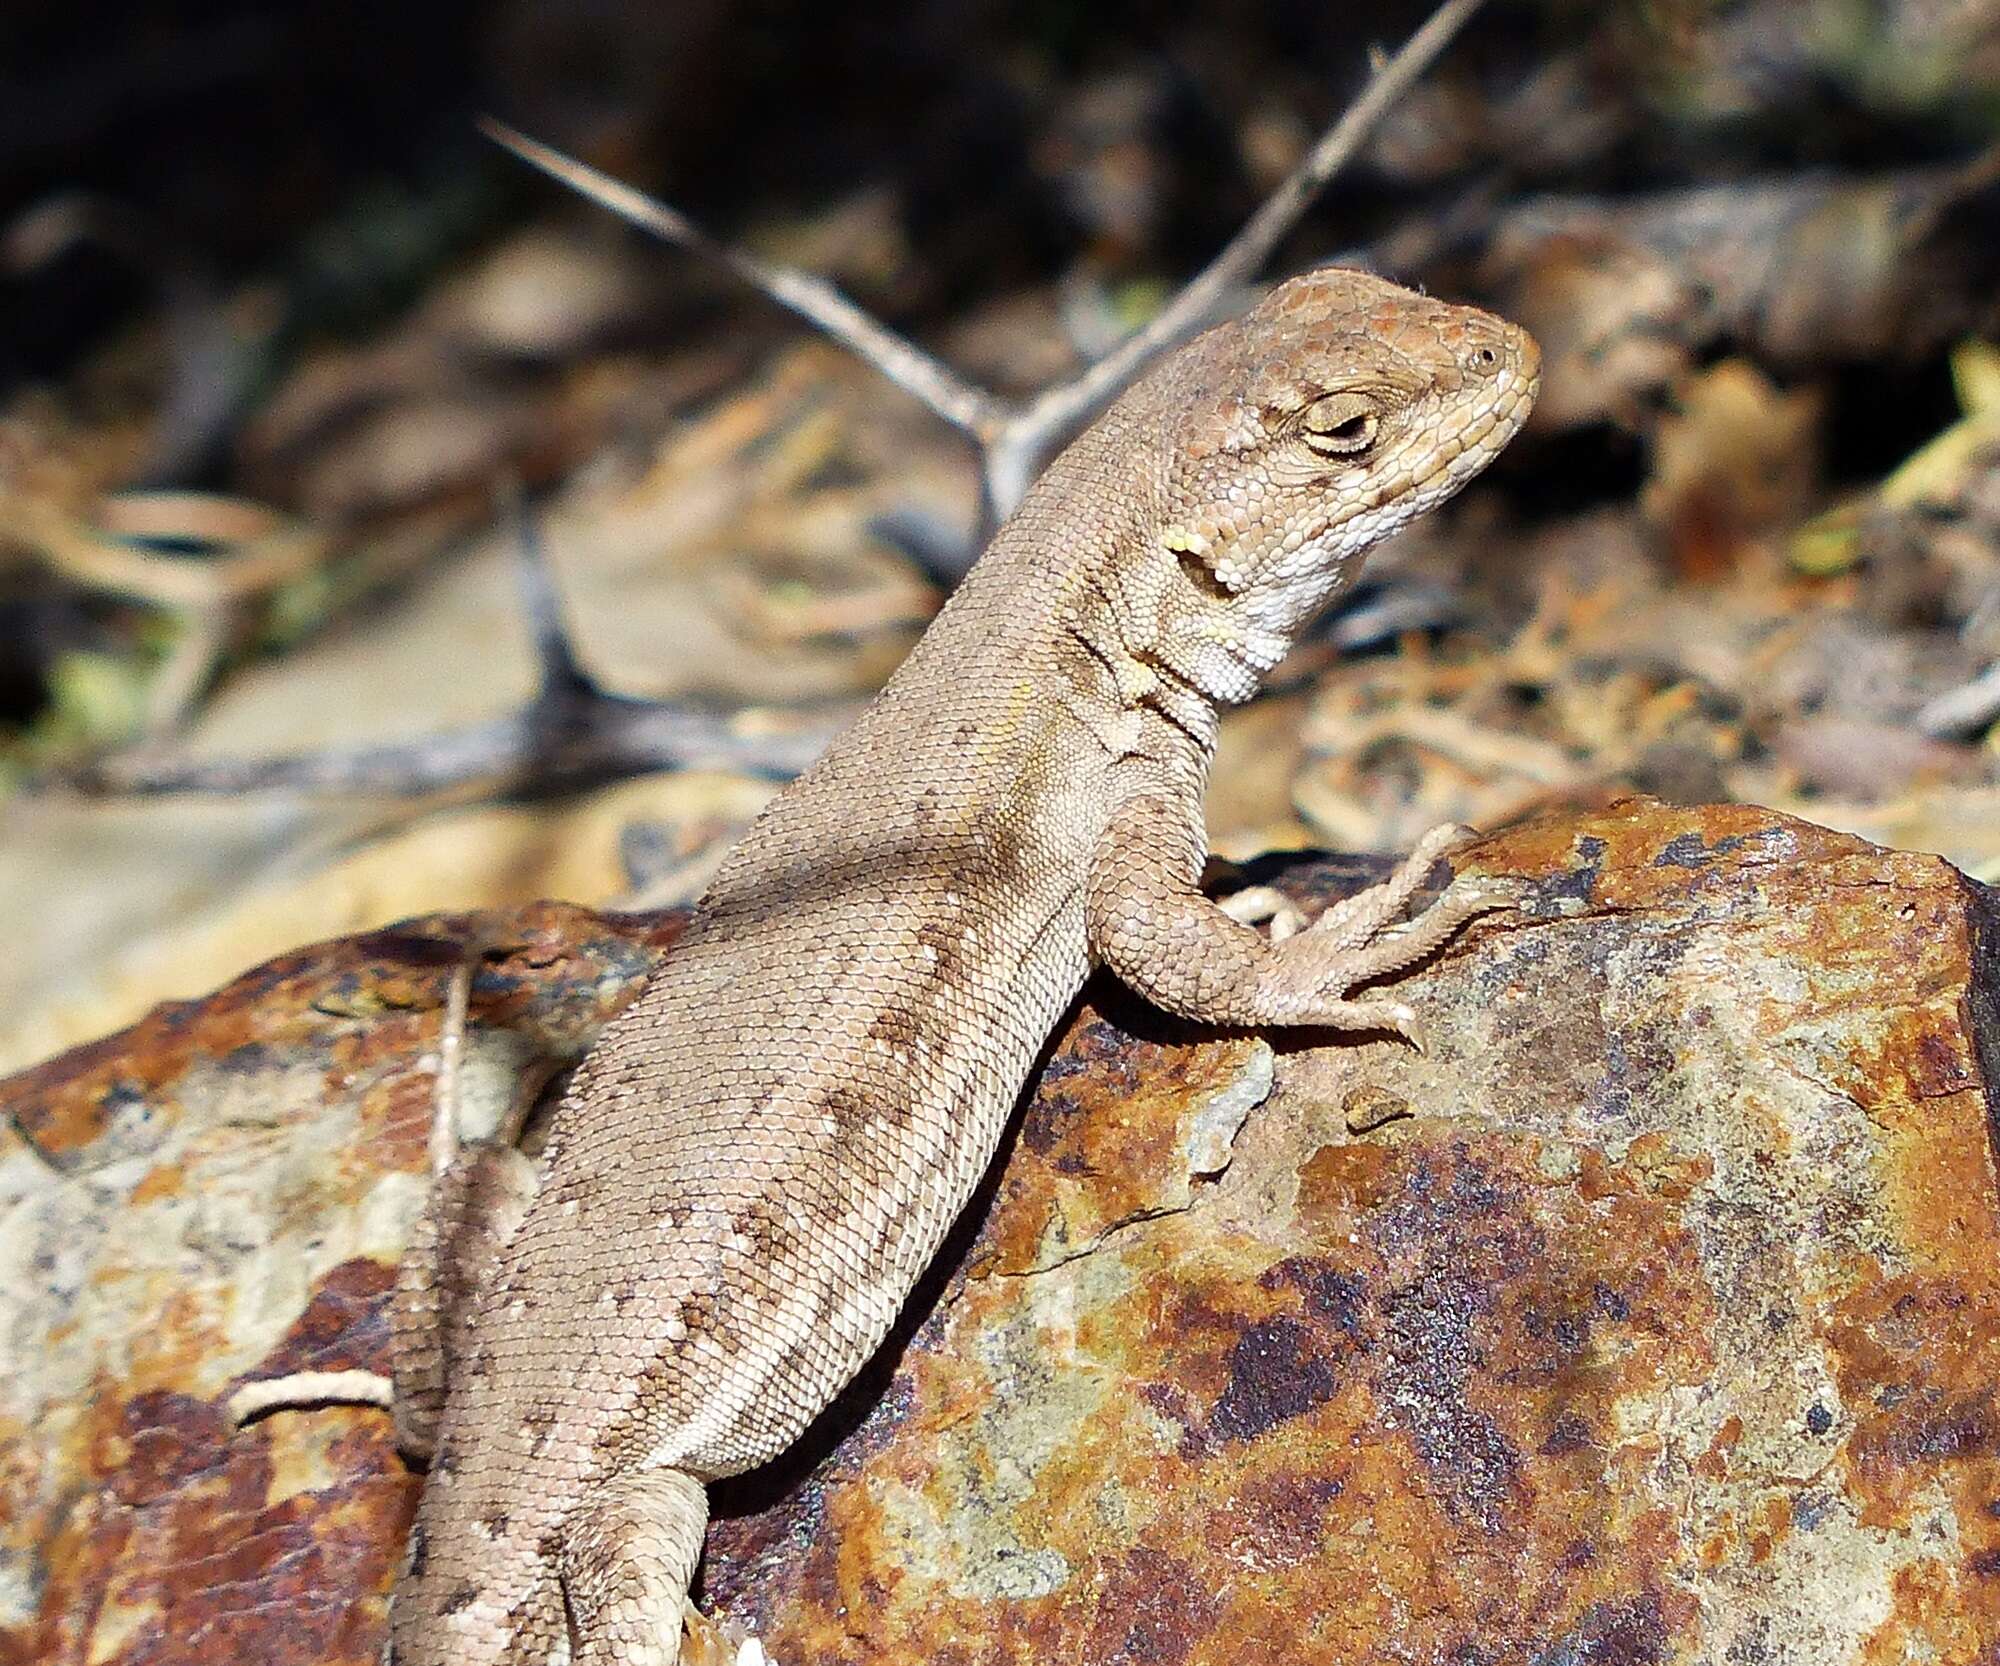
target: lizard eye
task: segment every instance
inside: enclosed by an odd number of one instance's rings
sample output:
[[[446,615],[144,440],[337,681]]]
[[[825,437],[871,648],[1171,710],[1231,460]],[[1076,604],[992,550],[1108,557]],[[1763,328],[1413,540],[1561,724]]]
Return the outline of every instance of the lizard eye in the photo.
[[[1318,452],[1334,455],[1355,455],[1373,445],[1379,421],[1372,401],[1357,393],[1343,393],[1322,398],[1307,409],[1302,419],[1302,432],[1307,445]]]

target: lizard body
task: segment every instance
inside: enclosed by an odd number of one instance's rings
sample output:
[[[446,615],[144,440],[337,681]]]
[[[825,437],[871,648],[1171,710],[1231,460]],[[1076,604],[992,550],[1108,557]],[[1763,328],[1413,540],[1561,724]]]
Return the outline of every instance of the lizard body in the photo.
[[[1194,340],[1122,397],[1049,468],[867,713],[752,824],[642,996],[609,1027],[565,1094],[536,1172],[510,1151],[440,1188],[400,1299],[399,1417],[412,1446],[436,1448],[391,1617],[396,1666],[672,1666],[707,1516],[703,1482],[753,1467],[785,1449],[874,1351],[990,1161],[1039,1050],[1095,965],[1106,965],[1157,1004],[1205,1021],[1414,1030],[1407,1006],[1349,988],[1407,967],[1498,898],[1459,886],[1398,931],[1383,932],[1445,843],[1429,839],[1396,877],[1280,944],[1230,920],[1198,890],[1206,848],[1200,808],[1220,707],[1249,697],[1306,621],[1356,573],[1363,550],[1477,474],[1519,428],[1537,390],[1537,350],[1517,327],[1356,273],[1328,269],[1282,284],[1248,315]],[[477,1260],[442,1297],[453,1246]]]

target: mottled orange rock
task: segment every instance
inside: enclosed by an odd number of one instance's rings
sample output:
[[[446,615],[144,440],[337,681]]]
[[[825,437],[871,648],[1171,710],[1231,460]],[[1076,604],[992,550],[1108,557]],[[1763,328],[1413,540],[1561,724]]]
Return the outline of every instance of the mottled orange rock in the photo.
[[[1991,897],[1951,868],[1746,807],[1683,811],[1635,801],[1521,827],[1480,847],[1477,865],[1536,882],[1525,914],[1482,924],[1414,984],[1431,1047],[1197,1034],[1097,986],[1051,1056],[1000,1167],[891,1347],[789,1460],[720,1490],[704,1585],[710,1607],[759,1631],[779,1662],[1595,1663],[1992,1661],[2000,1656],[2000,1223],[1991,1116],[2000,1009]],[[0,1150],[9,1363],[0,1397],[0,1661],[370,1661],[413,1488],[374,1410],[287,1412],[234,1432],[220,1408],[237,1382],[300,1367],[382,1366],[384,1290],[418,1195],[443,993],[469,921],[429,921],[303,951],[0,1086],[21,1135]],[[536,1052],[575,1056],[672,935],[674,921],[544,907],[495,923],[474,995],[473,1104],[498,1103]],[[1312,901],[1369,878],[1360,864],[1304,863],[1261,875]]]
[[[606,918],[551,903],[501,919],[433,918],[304,949],[251,971],[204,1000],[164,1005],[132,1028],[0,1083],[0,1476],[0,1661],[4,1666],[255,1662],[374,1663],[380,1650],[388,1590],[415,1492],[381,1412],[338,1407],[232,1428],[223,1402],[245,1376],[383,1364],[387,1295],[402,1242],[423,1190],[438,1037],[448,983],[475,931],[496,945],[480,966],[473,1004],[488,1031],[465,1072],[472,1109],[487,1110],[537,1053],[575,1056],[648,971],[679,921]]]

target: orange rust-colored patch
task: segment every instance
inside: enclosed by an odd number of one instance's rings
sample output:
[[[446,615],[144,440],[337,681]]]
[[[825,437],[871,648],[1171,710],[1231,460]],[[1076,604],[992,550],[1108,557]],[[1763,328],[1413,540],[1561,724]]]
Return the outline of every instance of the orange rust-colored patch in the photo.
[[[1756,1507],[1756,1520],[1750,1531],[1751,1559],[1754,1565],[1767,1562],[1775,1551],[1792,1533],[1794,1522],[1793,1502],[1787,1497],[1775,1496],[1762,1499]]]
[[[1010,1600],[955,1598],[928,1581],[906,1593],[880,1587],[881,1567],[907,1541],[879,1515],[847,1527],[879,1536],[853,1568],[797,1609],[783,1569],[761,1590],[730,1582],[779,1659],[946,1658],[953,1639],[988,1638],[977,1660],[1118,1659],[1370,1658],[1360,1639],[1393,1634],[1423,1657],[1451,1658],[1487,1629],[1495,1601],[1544,1647],[1575,1635],[1668,1657],[1694,1609],[1661,1581],[1674,1536],[1659,1511],[1625,1509],[1619,1477],[1647,1457],[1610,1439],[1617,1397],[1663,1373],[1697,1381],[1705,1359],[1685,1315],[1704,1295],[1677,1231],[1644,1230],[1672,1220],[1656,1193],[1633,1174],[1595,1203],[1549,1183],[1517,1141],[1456,1139],[1445,1148],[1322,1147],[1304,1167],[1299,1207],[1317,1251],[1286,1256],[1249,1240],[1176,1250],[1167,1230],[1125,1232],[1095,1254],[1115,1257],[1130,1280],[1077,1343],[1096,1407],[1027,1478],[1018,1451],[978,1440],[981,1421],[1013,1414],[1068,1419],[1062,1400],[1029,1414],[1010,1402],[1047,1391],[1031,1361],[968,1419],[952,1350],[906,1358],[910,1441],[871,1463],[865,1490],[877,1502],[925,1475],[926,1520],[945,1526],[966,1487],[1029,1486],[1013,1521],[1017,1563],[1060,1571],[1056,1590]],[[1587,1281],[1553,1280],[1536,1248],[1557,1232],[1586,1238]],[[988,1318],[957,1312],[941,1341],[999,1335]],[[1014,1292],[1071,1274],[1061,1267],[1026,1279],[983,1280],[982,1291]],[[958,1400],[959,1416],[935,1415],[934,1395]],[[855,1636],[828,1627],[826,1613],[845,1614]]]
[[[1019,1146],[1037,1160],[1008,1165],[999,1182],[1005,1231],[984,1238],[977,1270],[989,1273],[1015,1273],[1087,1248],[1114,1227],[1182,1205],[1189,1182],[1185,1119],[1188,1107],[1228,1088],[1243,1069],[1252,1044],[1240,1039],[1173,1045],[1123,1034],[1092,1005],[1085,1005],[1062,1038],[1019,1130]],[[1106,990],[1112,1012],[1130,1015],[1131,999]]]
[[[59,1159],[103,1136],[126,1104],[164,1104],[196,1060],[236,1061],[240,1070],[256,1069],[266,1056],[284,1056],[311,1042],[357,1037],[375,1052],[415,1062],[411,1035],[391,1032],[379,1021],[385,1012],[437,1014],[467,945],[494,928],[488,916],[442,916],[309,946],[260,965],[201,1000],[163,1003],[132,1027],[0,1080],[0,1101],[39,1150]],[[521,910],[501,936],[517,947],[486,959],[475,987],[474,1018],[545,1031],[575,1047],[629,996],[683,924],[679,915],[606,917],[564,904],[540,903]],[[572,968],[569,985],[547,974]],[[559,954],[550,944],[564,939],[572,946]],[[539,965],[527,958],[540,947]]]
[[[1935,1661],[1941,1666],[1987,1666],[1995,1657],[1995,1609],[1987,1591],[1996,1583],[1982,1553],[1961,1569],[1940,1558],[1899,1569],[1892,1582],[1894,1604],[1891,1614],[1866,1642],[1858,1658],[1862,1666],[1902,1666],[1913,1660]]]
[[[1827,1330],[1844,1402],[1855,1417],[1855,1429],[1845,1451],[1849,1490],[1862,1506],[1864,1520],[1874,1525],[1906,1524],[1921,1492],[1948,1479],[1989,1522],[1992,1542],[2000,1546],[2000,1524],[1985,1507],[2000,1494],[2000,1329],[1988,1318],[1992,1305],[1952,1280],[1887,1275],[1852,1290],[1836,1304]]]

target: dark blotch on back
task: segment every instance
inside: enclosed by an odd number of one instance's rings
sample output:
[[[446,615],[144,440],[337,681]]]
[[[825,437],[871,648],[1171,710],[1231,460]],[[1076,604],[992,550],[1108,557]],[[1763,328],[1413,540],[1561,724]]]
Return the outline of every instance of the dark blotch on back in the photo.
[[[740,1326],[725,1321],[725,1308],[710,1291],[695,1291],[683,1297],[677,1313],[690,1335],[707,1337],[727,1355],[740,1354],[744,1341]],[[756,1246],[758,1240],[753,1237],[751,1256],[756,1265],[773,1265]]]
[[[826,1088],[816,1098],[816,1107],[832,1120],[842,1140],[854,1140],[862,1136],[876,1110],[875,1102],[866,1092],[850,1084],[840,1083]]]
[[[1037,834],[1026,815],[1010,814],[992,819],[988,824],[984,847],[985,859],[982,865],[986,877],[990,882],[1005,887],[1003,894],[1011,894],[1015,888],[1026,886],[1038,877],[1044,866],[1043,852],[1038,848]]]
[[[835,1124],[840,1138],[847,1142],[857,1142],[868,1137],[871,1119],[890,1129],[901,1130],[909,1126],[915,1111],[915,1099],[898,1083],[885,1092],[881,1087],[872,1092],[846,1084],[837,1084],[824,1089],[815,1102]]]
[[[440,1617],[447,1617],[467,1609],[477,1600],[479,1593],[477,1586],[469,1582],[460,1582],[439,1603],[437,1611]]]
[[[866,1033],[870,1039],[878,1040],[895,1049],[906,1050],[920,1045],[934,1053],[946,1052],[955,1040],[955,1033],[946,1014],[937,1002],[927,1000],[894,1004],[883,1009],[871,1022]]]
[[[915,935],[919,945],[932,951],[935,958],[932,964],[932,972],[936,979],[954,987],[963,987],[967,984],[962,928],[935,920],[929,920],[918,926]]]
[[[545,1448],[554,1430],[558,1417],[557,1408],[544,1402],[533,1405],[524,1413],[522,1421],[529,1437],[529,1450],[532,1455],[539,1455]]]
[[[785,1346],[775,1365],[775,1374],[780,1381],[810,1379],[817,1356],[824,1351],[835,1301],[832,1281],[821,1280],[817,1283],[812,1314],[800,1333]]]
[[[749,1257],[761,1268],[785,1263],[797,1250],[795,1235],[778,1210],[759,1200],[740,1209],[731,1216],[731,1230],[749,1242]]]

